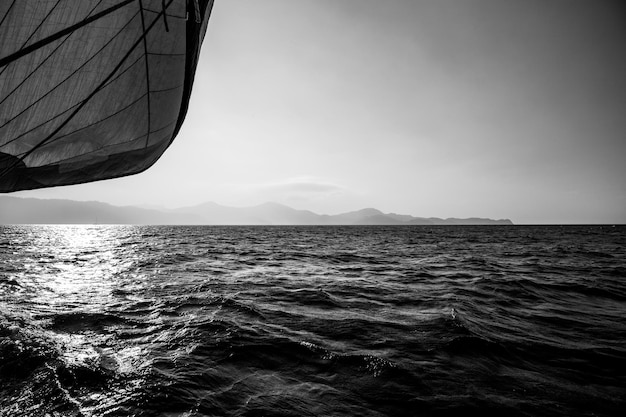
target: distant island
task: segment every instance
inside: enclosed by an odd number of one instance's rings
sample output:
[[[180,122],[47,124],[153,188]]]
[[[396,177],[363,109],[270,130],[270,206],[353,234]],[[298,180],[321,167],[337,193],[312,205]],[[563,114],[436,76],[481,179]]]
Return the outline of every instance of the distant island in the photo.
[[[417,217],[392,213],[385,213],[372,207],[336,215],[322,215],[306,210],[298,210],[281,204],[270,202],[250,207],[229,207],[210,202],[194,206],[175,209],[156,209],[131,206],[116,206],[100,202],[87,202],[57,199],[41,199],[0,196],[0,224],[101,224],[212,225],[513,225],[509,219],[495,220],[475,217],[462,219],[456,218]]]

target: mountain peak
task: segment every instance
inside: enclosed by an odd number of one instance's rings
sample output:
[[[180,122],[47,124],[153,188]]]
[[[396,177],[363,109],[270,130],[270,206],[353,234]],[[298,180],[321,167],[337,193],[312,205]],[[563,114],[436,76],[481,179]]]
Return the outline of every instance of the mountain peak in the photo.
[[[141,208],[131,206],[121,207],[99,202],[86,202],[67,200],[49,200],[0,196],[0,224],[38,224],[55,223],[59,224],[80,223],[127,224],[184,224],[207,225],[415,225],[512,224],[511,220],[494,220],[482,218],[456,219],[423,218],[392,213],[386,214],[375,208],[367,208],[337,215],[322,215],[306,210],[300,210],[275,202],[268,202],[252,207],[233,207],[223,206],[213,202],[208,202],[194,206],[167,210]]]
[[[354,213],[358,213],[365,216],[372,216],[383,215],[385,214],[381,211],[377,209],[373,208],[366,208],[351,212]]]

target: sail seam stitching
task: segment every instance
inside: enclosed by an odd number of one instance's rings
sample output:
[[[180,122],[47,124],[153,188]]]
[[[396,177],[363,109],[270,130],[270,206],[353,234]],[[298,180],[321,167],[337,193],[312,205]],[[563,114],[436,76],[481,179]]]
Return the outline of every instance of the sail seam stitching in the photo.
[[[83,130],[89,128],[109,119],[117,115],[131,107],[137,103],[147,95],[147,93],[144,93],[129,104],[124,106],[124,107],[117,110],[113,113],[101,119],[90,124],[75,130],[67,133],[61,136],[54,137],[54,141],[50,141],[49,144],[53,143],[61,139]]]
[[[42,26],[46,21],[59,4],[61,0],[57,0],[57,1],[54,5],[48,12],[35,29],[36,30],[32,31],[28,38],[23,42],[21,47],[19,48],[22,49],[26,45]],[[0,76],[3,74],[7,67],[8,66],[4,66],[0,71]]]
[[[150,88],[150,84],[149,65],[148,60],[147,37],[146,35],[143,39],[146,80],[147,101],[148,121],[147,131],[148,133],[146,139],[145,147],[147,147],[149,143],[150,132],[151,126],[151,107]],[[140,8],[142,29],[145,34],[146,32],[145,21],[142,0],[137,0]],[[163,12],[166,10],[164,8]]]
[[[86,19],[56,33],[14,53],[0,59],[0,67],[3,67],[18,59],[59,39],[64,36],[93,22],[109,14],[110,14],[134,1],[135,0],[126,0],[122,2]]]
[[[0,148],[4,147],[9,144],[35,130],[57,118],[61,116],[74,108],[82,103],[82,101],[80,101],[71,106],[65,110],[50,118],[31,129],[8,141],[0,145]],[[123,75],[133,67],[143,56],[140,56],[130,65],[123,71],[114,78],[110,80],[107,84],[103,86],[103,90],[107,87],[112,84]]]
[[[0,125],[0,128],[2,128],[17,118],[30,109],[54,91],[58,88],[64,83],[75,75],[75,74],[96,57],[117,38],[134,19],[137,14],[135,14],[114,36],[97,51],[83,63],[65,78],[51,89],[39,98],[10,119],[7,120],[4,124]]]
[[[17,0],[13,0],[11,4],[7,9],[7,11],[0,22],[0,28],[4,22],[5,21],[7,17],[10,13]]]
[[[123,111],[131,107],[137,103],[149,93],[144,93],[144,94],[134,100],[134,101],[122,108],[117,110],[113,113],[99,120],[88,125],[65,134],[64,135],[55,137],[54,140],[49,142],[49,144],[57,141],[63,138],[80,131],[89,128],[109,119],[119,114]],[[149,131],[149,132],[138,137],[136,137],[130,140],[131,142],[153,133],[156,133],[177,122],[175,120],[158,129]],[[150,91],[152,93],[157,93],[169,91],[177,89],[183,85],[181,85],[167,89]],[[65,113],[71,109],[71,108],[63,112]],[[125,143],[128,141],[120,142],[121,143]],[[99,149],[105,148],[107,146],[100,148]],[[82,155],[89,154],[86,153]]]
[[[39,64],[11,91],[0,101],[0,105],[6,101],[11,95],[29,79],[33,75],[48,61],[48,59],[52,57],[54,53],[64,45],[67,40],[71,37],[74,32],[72,32],[65,37]],[[96,8],[101,4],[103,0],[100,0],[90,11],[87,16],[91,15]],[[6,67],[3,67],[3,72]],[[0,71],[0,76],[2,73]]]
[[[87,152],[68,158],[57,161],[56,163],[58,163],[71,159],[88,155],[104,150],[104,149],[112,147],[130,143],[139,140],[147,135],[147,133],[135,137],[129,140],[117,143],[114,143],[107,145],[101,147],[92,151]],[[151,131],[150,134],[154,134],[164,130],[170,127],[176,123],[176,120],[169,123],[158,129]]]
[[[99,86],[95,88],[92,92],[78,108],[59,126],[51,133],[12,164],[0,173],[0,178],[8,173],[20,163],[28,156],[47,143],[80,111],[88,101],[99,92],[106,83],[119,69],[146,36],[153,27],[160,16],[158,16],[150,25],[147,29],[133,45],[107,77],[103,80]],[[169,7],[174,0],[170,0],[165,7]]]

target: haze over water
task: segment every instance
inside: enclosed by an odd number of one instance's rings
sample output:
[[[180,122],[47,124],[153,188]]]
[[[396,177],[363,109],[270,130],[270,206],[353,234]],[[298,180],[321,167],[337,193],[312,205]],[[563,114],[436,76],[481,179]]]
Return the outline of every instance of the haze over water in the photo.
[[[623,318],[626,310],[626,227],[597,226],[273,227],[63,226],[1,226],[0,241],[0,416],[163,416],[292,416],[313,415],[336,416],[466,415],[471,411],[487,415],[563,415],[600,416],[619,415],[626,405],[626,325]]]

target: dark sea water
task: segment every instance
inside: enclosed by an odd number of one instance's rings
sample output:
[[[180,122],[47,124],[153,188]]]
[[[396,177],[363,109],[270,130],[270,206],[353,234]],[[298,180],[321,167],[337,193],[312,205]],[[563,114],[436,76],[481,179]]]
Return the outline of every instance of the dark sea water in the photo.
[[[626,409],[626,227],[593,226],[287,227],[16,226],[0,226],[0,416],[465,416],[470,414],[502,416],[620,416]]]

